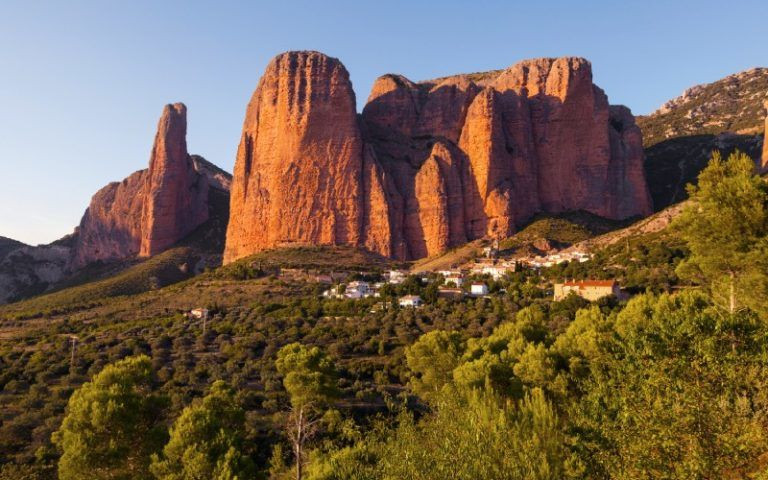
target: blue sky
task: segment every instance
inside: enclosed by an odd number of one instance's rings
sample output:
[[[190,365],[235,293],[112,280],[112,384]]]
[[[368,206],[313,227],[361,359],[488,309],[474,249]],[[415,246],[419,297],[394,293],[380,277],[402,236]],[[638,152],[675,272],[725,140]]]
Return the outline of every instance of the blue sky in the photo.
[[[73,230],[95,190],[147,165],[157,119],[164,104],[181,100],[188,105],[188,148],[231,172],[246,104],[270,58],[284,50],[315,49],[341,59],[350,72],[360,108],[376,76],[397,71],[416,81],[449,74],[503,68],[528,57],[580,55],[592,60],[595,80],[607,93],[612,103],[626,104],[637,114],[647,113],[690,86],[756,66],[768,66],[768,1],[546,1],[326,1],[236,2],[152,1],[4,1],[0,2],[0,165],[3,171],[0,192],[0,234],[34,244],[49,242]]]

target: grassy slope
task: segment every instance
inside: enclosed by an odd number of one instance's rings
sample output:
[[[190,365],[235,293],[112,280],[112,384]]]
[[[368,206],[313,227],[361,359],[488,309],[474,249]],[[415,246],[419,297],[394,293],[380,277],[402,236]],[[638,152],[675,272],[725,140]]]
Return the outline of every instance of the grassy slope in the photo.
[[[190,277],[196,264],[201,257],[193,249],[182,247],[172,249],[133,266],[111,277],[64,289],[5,306],[0,307],[0,318],[4,314],[23,314],[49,313],[55,310],[71,310],[90,306],[106,298],[127,295],[133,295],[174,283]]]
[[[647,238],[668,235],[673,235],[668,228],[673,219],[676,218],[687,204],[687,202],[681,202],[625,227],[604,233],[581,241],[574,244],[574,248],[586,250],[601,250],[626,241],[628,239],[633,242],[642,242],[642,238]]]
[[[381,270],[398,266],[398,263],[377,254],[358,248],[343,246],[302,246],[298,247],[277,248],[258,253],[244,258],[218,269],[214,274],[219,277],[228,277],[233,275],[235,271],[245,266],[259,268],[267,270],[276,267],[298,269],[311,269],[325,272],[336,271],[350,271]]]
[[[630,224],[632,220],[622,221],[616,221],[607,219],[585,212],[569,212],[557,215],[540,215],[536,217],[524,228],[516,234],[500,243],[500,247],[504,250],[513,250],[518,253],[526,253],[531,247],[532,243],[539,239],[547,239],[553,246],[566,247],[604,233],[615,230]]]
[[[468,262],[482,253],[481,249],[488,241],[477,240],[455,248],[448,251],[440,255],[418,260],[412,264],[411,270],[415,272],[424,271],[432,271],[449,269]]]
[[[134,295],[160,288],[192,277],[195,266],[204,256],[192,247],[177,247],[135,265],[111,277],[75,286],[36,297],[0,308],[0,316],[24,317],[61,311],[72,311],[90,307],[112,297]],[[286,268],[302,268],[323,270],[352,271],[389,268],[393,264],[390,260],[363,250],[346,247],[302,247],[271,250],[254,255],[200,276],[202,282],[235,277],[234,272],[243,265],[258,265],[264,268],[275,266]]]

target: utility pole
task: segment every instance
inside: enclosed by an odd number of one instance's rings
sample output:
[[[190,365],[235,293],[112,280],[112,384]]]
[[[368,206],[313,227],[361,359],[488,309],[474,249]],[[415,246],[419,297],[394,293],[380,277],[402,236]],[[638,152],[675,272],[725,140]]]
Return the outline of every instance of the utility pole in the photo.
[[[78,336],[73,335],[71,337],[70,335],[71,347],[70,372],[71,373],[75,372],[74,371],[74,363],[75,359],[76,345],[78,340]]]

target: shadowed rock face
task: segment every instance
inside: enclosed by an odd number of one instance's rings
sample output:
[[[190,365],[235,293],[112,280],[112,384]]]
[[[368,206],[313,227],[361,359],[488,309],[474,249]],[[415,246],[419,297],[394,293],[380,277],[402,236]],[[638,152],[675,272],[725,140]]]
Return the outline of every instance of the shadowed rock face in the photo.
[[[141,223],[144,204],[144,194],[148,171],[142,170],[134,173],[121,182],[113,182],[104,187],[93,196],[76,230],[76,240],[73,250],[72,266],[76,269],[94,261],[127,258],[137,255],[141,246]]]
[[[121,182],[110,183],[95,194],[79,225],[72,250],[71,268],[77,269],[91,262],[122,259],[137,256],[150,256],[161,252],[179,241],[208,219],[209,212],[208,203],[209,180],[205,174],[198,172],[192,159],[187,153],[186,140],[186,107],[180,103],[166,105],[160,118],[148,169],[137,171]]]
[[[764,171],[768,170],[768,100],[764,102],[764,108],[766,112],[765,126],[764,130],[763,145],[761,161],[761,166]]]
[[[339,61],[315,52],[290,52],[276,57],[268,67],[248,107],[235,170],[225,262],[287,242],[361,245],[389,257],[412,259],[435,255],[464,242],[483,237],[507,236],[536,213],[585,210],[614,220],[652,212],[644,176],[642,138],[631,114],[625,107],[610,107],[604,93],[592,83],[591,64],[580,58],[539,59],[522,62],[504,71],[455,76],[417,84],[399,75],[385,75],[376,81],[359,121],[354,111],[354,94],[346,71]]]

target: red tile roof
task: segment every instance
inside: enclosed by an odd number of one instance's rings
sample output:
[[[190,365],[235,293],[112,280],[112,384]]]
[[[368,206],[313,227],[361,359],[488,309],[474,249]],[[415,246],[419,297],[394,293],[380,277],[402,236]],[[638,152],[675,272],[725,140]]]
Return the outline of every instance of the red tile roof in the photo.
[[[614,287],[617,281],[614,280],[586,280],[582,281],[576,281],[564,282],[563,286],[576,286],[580,288],[591,287]]]

